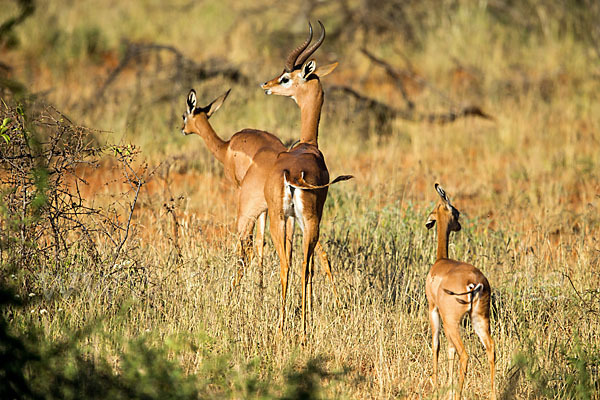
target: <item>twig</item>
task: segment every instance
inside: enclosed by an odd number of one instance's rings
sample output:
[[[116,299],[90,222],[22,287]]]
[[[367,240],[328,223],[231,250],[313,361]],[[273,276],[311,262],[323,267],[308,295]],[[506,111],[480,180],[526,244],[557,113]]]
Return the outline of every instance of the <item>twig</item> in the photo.
[[[22,0],[18,2],[21,9],[20,14],[14,17],[10,18],[3,22],[0,26],[0,39],[16,26],[20,24],[35,11],[35,4],[33,0]]]
[[[408,78],[414,79],[415,74],[411,72],[399,71],[388,63],[369,52],[366,48],[362,48],[361,52],[370,59],[370,60],[384,68],[387,74],[395,80],[400,91],[409,109],[414,109],[414,103],[409,97],[407,93],[404,85],[403,78],[410,77]]]
[[[136,178],[136,183],[135,194],[133,199],[129,206],[129,213],[125,229],[125,233],[122,239],[118,245],[115,251],[112,264],[115,264],[124,245],[128,238],[131,224],[132,217],[136,206],[140,190],[144,183],[142,179],[141,179],[133,172]],[[127,164],[125,165],[131,169],[131,167]]]
[[[572,280],[569,275],[564,272],[562,272],[563,277],[567,278],[576,295],[585,306],[586,307],[588,312],[595,314],[600,314],[599,310],[597,310],[591,306],[588,302],[584,300],[580,293],[576,288]]]
[[[420,122],[424,121],[432,123],[444,124],[452,122],[460,118],[471,116],[490,120],[494,120],[493,117],[485,113],[477,106],[467,106],[457,111],[450,111],[443,113],[422,113],[410,109],[404,110],[395,108],[370,97],[361,94],[352,88],[344,85],[334,85],[327,88],[331,91],[338,91],[351,96],[361,103],[364,107],[376,112],[379,117],[386,116],[390,118],[400,118],[409,121],[416,122]]]
[[[239,70],[232,67],[213,68],[209,68],[186,57],[183,53],[173,46],[154,43],[139,43],[124,41],[126,48],[125,54],[117,66],[111,72],[87,107],[89,109],[93,107],[104,95],[108,88],[125,68],[132,63],[138,65],[141,54],[151,52],[160,52],[165,51],[175,56],[175,74],[179,76],[190,70],[196,79],[203,80],[218,76],[223,76],[230,79],[235,82],[247,83],[251,80]]]
[[[403,96],[406,101],[410,101],[407,97],[402,80],[403,78],[407,77],[419,84],[427,88],[438,96],[446,103],[452,107],[458,108],[457,103],[441,90],[434,86],[421,76],[415,73],[412,64],[404,54],[398,51],[401,56],[409,66],[408,71],[399,71],[385,61],[375,56],[365,49],[360,50],[370,59],[385,69],[389,76],[396,80]]]

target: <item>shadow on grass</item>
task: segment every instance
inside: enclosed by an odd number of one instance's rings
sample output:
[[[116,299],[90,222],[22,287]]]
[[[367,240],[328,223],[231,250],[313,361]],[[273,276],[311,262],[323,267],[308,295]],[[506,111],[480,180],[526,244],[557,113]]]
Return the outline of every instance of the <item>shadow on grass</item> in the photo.
[[[23,303],[17,299],[12,291],[2,288],[0,292],[0,357],[3,361],[0,365],[0,398],[7,399],[177,399],[223,398],[300,399],[323,398],[323,383],[340,379],[347,371],[332,373],[323,368],[324,359],[318,357],[299,367],[290,366],[285,370],[281,385],[269,377],[264,379],[259,378],[258,363],[242,367],[241,372],[229,362],[229,356],[208,353],[202,359],[198,374],[186,374],[178,363],[169,359],[168,349],[149,346],[143,337],[127,341],[118,355],[118,369],[114,368],[105,356],[94,356],[87,354],[80,344],[91,336],[101,325],[95,320],[80,330],[67,334],[67,340],[55,341],[46,338],[40,330],[31,323],[18,330],[12,328],[8,316],[16,312],[22,312]]]

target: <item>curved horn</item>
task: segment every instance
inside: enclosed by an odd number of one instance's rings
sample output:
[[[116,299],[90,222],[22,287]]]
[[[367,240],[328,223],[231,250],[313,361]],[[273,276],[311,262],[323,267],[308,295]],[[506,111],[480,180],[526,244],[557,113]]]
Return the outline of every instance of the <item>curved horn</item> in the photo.
[[[290,53],[287,58],[285,64],[285,70],[290,73],[294,68],[297,59],[299,54],[303,52],[310,43],[312,39],[313,34],[313,30],[309,20],[309,34],[306,40],[299,46]]]
[[[325,38],[325,29],[323,25],[320,20],[318,22],[321,27],[322,32],[318,40],[309,47],[304,50],[297,59],[296,62],[297,65],[301,65],[320,47],[323,42]]]

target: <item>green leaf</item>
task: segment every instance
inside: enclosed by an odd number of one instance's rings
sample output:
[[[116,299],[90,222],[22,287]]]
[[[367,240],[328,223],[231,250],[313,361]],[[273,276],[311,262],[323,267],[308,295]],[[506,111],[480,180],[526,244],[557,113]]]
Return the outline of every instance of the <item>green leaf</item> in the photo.
[[[10,137],[6,134],[2,133],[1,135],[4,140],[5,140],[7,144],[10,142]]]

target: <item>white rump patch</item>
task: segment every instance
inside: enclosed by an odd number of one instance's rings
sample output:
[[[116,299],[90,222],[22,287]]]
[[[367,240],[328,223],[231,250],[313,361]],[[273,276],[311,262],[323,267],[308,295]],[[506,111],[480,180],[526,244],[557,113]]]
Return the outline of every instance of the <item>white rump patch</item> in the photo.
[[[485,348],[485,343],[483,339],[486,335],[486,330],[485,332],[484,325],[480,319],[480,317],[475,316],[474,318],[473,315],[471,319],[472,323],[473,329],[479,338],[481,343]]]
[[[287,180],[284,173],[284,182],[283,205],[283,209],[285,217],[294,217],[295,215],[294,210],[294,206],[292,196],[292,191],[296,190]]]
[[[293,217],[297,220],[300,227],[304,233],[303,208],[303,204],[302,200],[303,192],[301,189],[295,187],[289,182],[284,173],[284,196],[283,200],[284,214],[287,217]]]
[[[439,311],[437,307],[436,307],[431,311],[430,316],[432,324],[432,334],[435,347],[439,346],[439,338],[441,325]]]
[[[295,215],[299,225],[304,234],[303,206],[302,197],[304,193],[302,190],[298,189],[297,188],[294,192],[293,201],[295,211]]]
[[[467,291],[471,291],[474,293],[470,293],[467,295],[468,299],[469,307],[467,311],[468,312],[470,312],[472,308],[472,305],[478,295],[483,287],[483,283],[479,283],[476,285],[472,283],[466,286]]]

